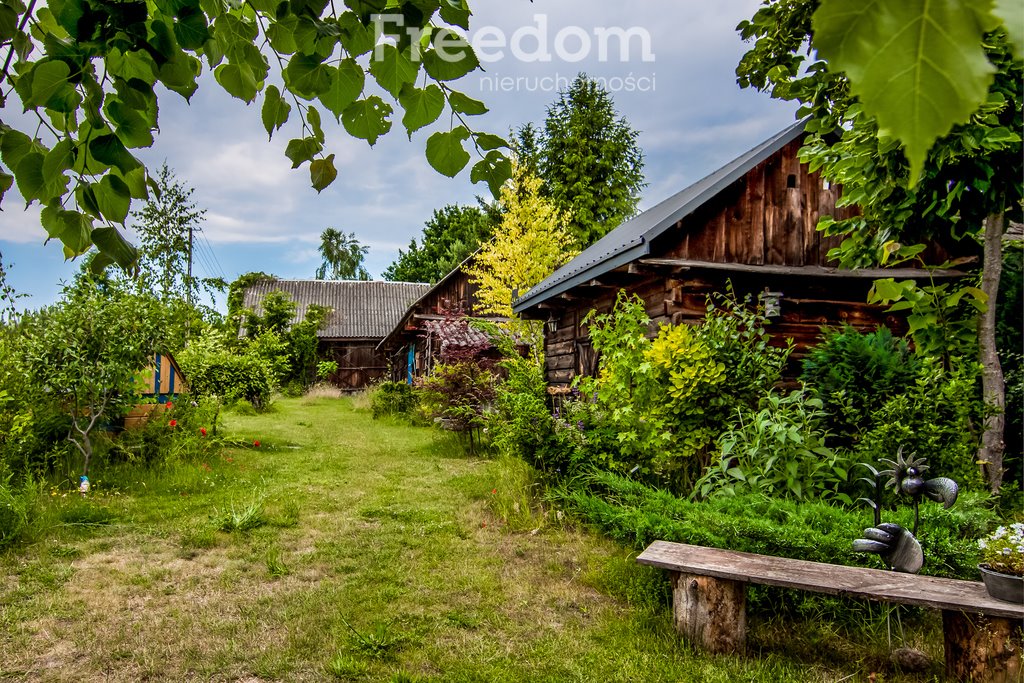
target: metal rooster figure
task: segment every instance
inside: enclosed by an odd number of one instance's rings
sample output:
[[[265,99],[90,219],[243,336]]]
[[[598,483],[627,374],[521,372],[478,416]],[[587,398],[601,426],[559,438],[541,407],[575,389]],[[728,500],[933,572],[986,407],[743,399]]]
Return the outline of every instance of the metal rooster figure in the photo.
[[[915,453],[904,459],[902,448],[898,451],[895,461],[881,458],[880,462],[890,467],[880,471],[869,465],[862,464],[872,472],[873,478],[862,478],[874,487],[875,499],[861,498],[874,510],[874,526],[865,530],[863,538],[853,541],[853,551],[878,554],[890,569],[900,572],[915,574],[921,570],[924,560],[922,548],[916,537],[919,523],[919,502],[924,498],[943,503],[946,510],[954,505],[958,496],[958,484],[950,478],[942,477],[926,480],[923,475],[929,468],[924,458],[915,458]],[[892,487],[898,497],[910,497],[914,508],[914,523],[912,532],[897,524],[882,522],[883,499],[885,487]],[[883,484],[884,477],[890,478]]]

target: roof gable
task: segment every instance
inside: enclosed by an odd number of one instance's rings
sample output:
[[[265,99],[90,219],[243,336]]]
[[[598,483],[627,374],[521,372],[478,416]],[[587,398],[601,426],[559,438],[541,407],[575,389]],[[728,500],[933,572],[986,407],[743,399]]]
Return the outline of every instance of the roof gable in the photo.
[[[412,304],[430,288],[429,284],[392,282],[301,280],[265,280],[253,284],[244,292],[243,307],[260,311],[263,298],[272,291],[283,291],[297,304],[294,323],[302,320],[312,304],[333,309],[318,336],[323,339],[381,339],[390,332]]]
[[[806,119],[794,124],[702,179],[617,227],[532,289],[515,303],[514,310],[519,313],[548,299],[571,289],[581,282],[592,279],[649,254],[652,241],[700,208],[753,169],[802,135],[806,124]]]

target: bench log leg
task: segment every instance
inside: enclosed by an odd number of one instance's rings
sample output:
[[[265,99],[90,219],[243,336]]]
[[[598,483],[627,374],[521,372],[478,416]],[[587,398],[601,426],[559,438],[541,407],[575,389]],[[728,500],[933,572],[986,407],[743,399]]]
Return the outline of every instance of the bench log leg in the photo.
[[[713,653],[735,653],[744,651],[746,635],[746,583],[678,572],[672,574],[673,586],[673,606],[675,626],[678,632],[700,649]]]
[[[956,681],[972,681],[976,683],[1019,683],[1024,675],[1022,664],[1022,649],[1024,645],[1021,622],[1014,619],[965,614],[957,611],[943,610],[943,620],[946,672],[949,678]]]

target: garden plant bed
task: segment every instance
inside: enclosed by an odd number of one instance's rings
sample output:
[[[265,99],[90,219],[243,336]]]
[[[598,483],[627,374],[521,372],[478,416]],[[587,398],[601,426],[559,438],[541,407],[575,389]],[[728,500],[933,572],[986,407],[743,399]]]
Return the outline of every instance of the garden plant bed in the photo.
[[[795,647],[775,625],[754,614],[751,625],[754,656],[715,656],[693,651],[672,630],[660,572],[636,564],[632,552],[550,516],[509,523],[495,512],[516,509],[518,484],[506,462],[466,457],[459,446],[438,431],[372,418],[349,398],[279,399],[268,414],[227,414],[221,431],[232,445],[207,462],[185,462],[154,471],[141,467],[95,470],[93,493],[84,498],[63,488],[42,497],[42,522],[27,541],[0,554],[0,681],[390,681],[806,681],[865,680],[875,670],[886,681],[928,682],[930,675],[900,675],[855,637],[831,634],[827,649],[801,633]]]

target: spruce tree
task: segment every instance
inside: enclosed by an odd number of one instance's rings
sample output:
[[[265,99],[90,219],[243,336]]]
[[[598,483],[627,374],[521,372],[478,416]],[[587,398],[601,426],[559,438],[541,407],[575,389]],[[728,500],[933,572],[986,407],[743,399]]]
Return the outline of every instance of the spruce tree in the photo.
[[[581,73],[548,110],[539,149],[537,167],[544,184],[543,190],[559,210],[568,215],[572,234],[579,249],[585,248],[635,214],[644,183],[643,172],[643,153],[638,144],[638,134],[616,110],[611,96],[601,85]],[[532,130],[525,126],[518,135],[518,146],[527,151],[532,140]],[[526,158],[523,165],[530,166],[532,161]]]

